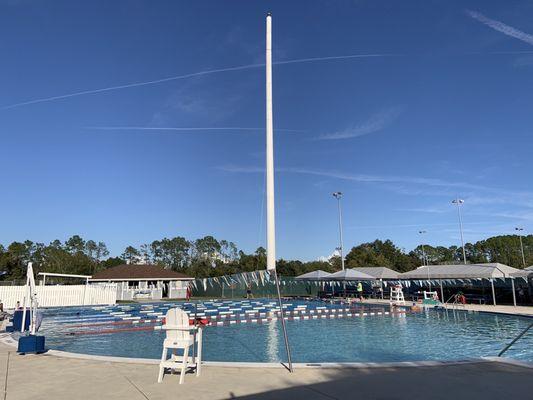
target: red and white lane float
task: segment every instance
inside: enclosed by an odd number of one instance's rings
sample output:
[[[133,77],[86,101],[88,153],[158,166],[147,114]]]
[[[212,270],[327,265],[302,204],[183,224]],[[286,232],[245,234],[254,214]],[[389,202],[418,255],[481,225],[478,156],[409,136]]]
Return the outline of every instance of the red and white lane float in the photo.
[[[301,308],[285,312],[285,320],[290,321],[302,321],[326,319],[351,318],[360,318],[380,316],[391,316],[397,314],[403,314],[407,311],[404,309],[393,309],[391,312],[384,309],[367,309],[369,310],[348,307],[344,308],[338,308],[316,307],[318,308],[308,310]],[[77,329],[67,333],[67,335],[96,335],[126,332],[150,331],[164,323],[162,316],[157,318],[151,318],[105,322],[87,323],[72,325],[69,328]],[[219,313],[219,315],[209,316],[203,316],[196,319],[196,322],[191,319],[191,324],[196,323],[200,323],[206,326],[226,326],[238,324],[258,324],[267,323],[278,320],[280,314],[279,310],[268,311],[258,310],[254,312],[236,313]]]

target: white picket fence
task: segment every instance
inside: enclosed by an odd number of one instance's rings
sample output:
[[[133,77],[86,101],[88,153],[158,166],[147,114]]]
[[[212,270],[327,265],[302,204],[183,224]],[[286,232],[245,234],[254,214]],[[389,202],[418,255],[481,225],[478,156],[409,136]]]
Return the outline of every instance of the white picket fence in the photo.
[[[110,305],[116,303],[117,288],[115,284],[107,285],[63,285],[37,286],[36,289],[39,307],[75,306],[96,305]],[[0,302],[2,302],[5,308],[14,308],[18,300],[22,306],[25,288],[24,286],[0,286]]]

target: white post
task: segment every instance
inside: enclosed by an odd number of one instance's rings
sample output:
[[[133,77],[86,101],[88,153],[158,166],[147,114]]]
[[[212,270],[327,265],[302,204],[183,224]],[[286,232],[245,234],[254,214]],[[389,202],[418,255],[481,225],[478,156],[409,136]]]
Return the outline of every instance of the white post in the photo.
[[[274,170],[273,132],[273,117],[272,94],[272,28],[271,30],[272,18],[269,12],[266,22],[266,180],[267,185],[266,189],[267,203],[267,270],[274,270],[276,266],[275,221]]]
[[[288,362],[288,368],[290,372],[293,372],[291,356],[287,333],[285,324],[284,313],[279,284],[279,280],[276,269],[275,223],[274,171],[273,132],[272,82],[272,16],[268,12],[266,20],[266,174],[267,186],[266,190],[267,202],[267,270],[274,274],[280,310],[280,316]]]
[[[493,305],[496,306],[495,287],[494,289],[494,281],[492,278],[490,279],[492,292],[493,301]]]
[[[439,281],[440,285],[441,299],[441,301],[444,305],[445,301],[443,291],[442,280]]]
[[[26,310],[26,299],[30,297],[29,294],[30,289],[29,288],[29,278],[27,275],[26,284],[24,289],[23,304],[22,303],[23,310],[21,326],[21,333],[25,332],[25,328]]]
[[[511,278],[512,292],[513,298],[513,302],[515,308],[517,306],[516,299],[515,289],[514,278]]]

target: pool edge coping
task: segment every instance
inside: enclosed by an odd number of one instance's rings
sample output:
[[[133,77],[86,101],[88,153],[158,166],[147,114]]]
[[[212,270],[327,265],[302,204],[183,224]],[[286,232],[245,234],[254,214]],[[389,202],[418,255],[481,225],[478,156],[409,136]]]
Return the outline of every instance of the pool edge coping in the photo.
[[[430,367],[495,362],[533,369],[533,362],[521,361],[505,357],[489,356],[482,357],[474,357],[462,359],[445,361],[437,360],[415,361],[383,362],[341,362],[291,363],[296,368],[320,368],[333,369],[337,368],[350,369],[379,368],[389,368]],[[160,360],[156,359],[125,357],[95,355],[80,353],[69,352],[58,350],[48,349],[43,355],[82,360],[131,364],[158,365]],[[275,363],[269,362],[235,362],[213,361],[202,361],[202,366],[212,367],[233,368],[287,368],[282,362]],[[458,311],[495,314],[529,318],[533,319],[533,315],[526,315],[518,313],[512,313],[498,312],[490,310],[455,310]],[[0,343],[16,348],[17,343],[10,333],[2,332],[0,335]],[[384,305],[377,302],[369,302],[370,305]]]
[[[456,360],[442,361],[429,360],[425,361],[378,362],[337,362],[293,363],[294,368],[301,369],[314,369],[318,368],[331,369],[358,369],[381,368],[402,368],[446,366],[470,364],[497,362],[533,369],[533,363],[526,362],[503,357],[481,357],[477,358],[468,358]],[[42,354],[45,356],[49,356],[90,361],[130,364],[153,365],[158,365],[161,360],[155,359],[105,356],[68,352],[51,349]],[[283,363],[261,362],[234,362],[212,361],[203,361],[201,366],[210,367],[233,368],[286,368]],[[17,343],[9,333],[0,333],[0,340],[1,343],[13,348],[17,348]]]

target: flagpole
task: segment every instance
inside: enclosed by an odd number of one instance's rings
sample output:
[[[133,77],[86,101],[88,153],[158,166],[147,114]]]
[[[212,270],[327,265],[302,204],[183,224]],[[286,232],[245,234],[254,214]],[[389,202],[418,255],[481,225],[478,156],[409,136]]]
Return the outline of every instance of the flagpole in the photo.
[[[267,188],[266,192],[267,198],[267,270],[274,275],[279,305],[280,311],[280,316],[287,356],[288,364],[288,371],[293,372],[291,356],[284,315],[283,305],[280,291],[279,280],[276,269],[275,218],[274,173],[273,138],[273,120],[272,97],[272,16],[269,12],[266,19],[266,172]]]

